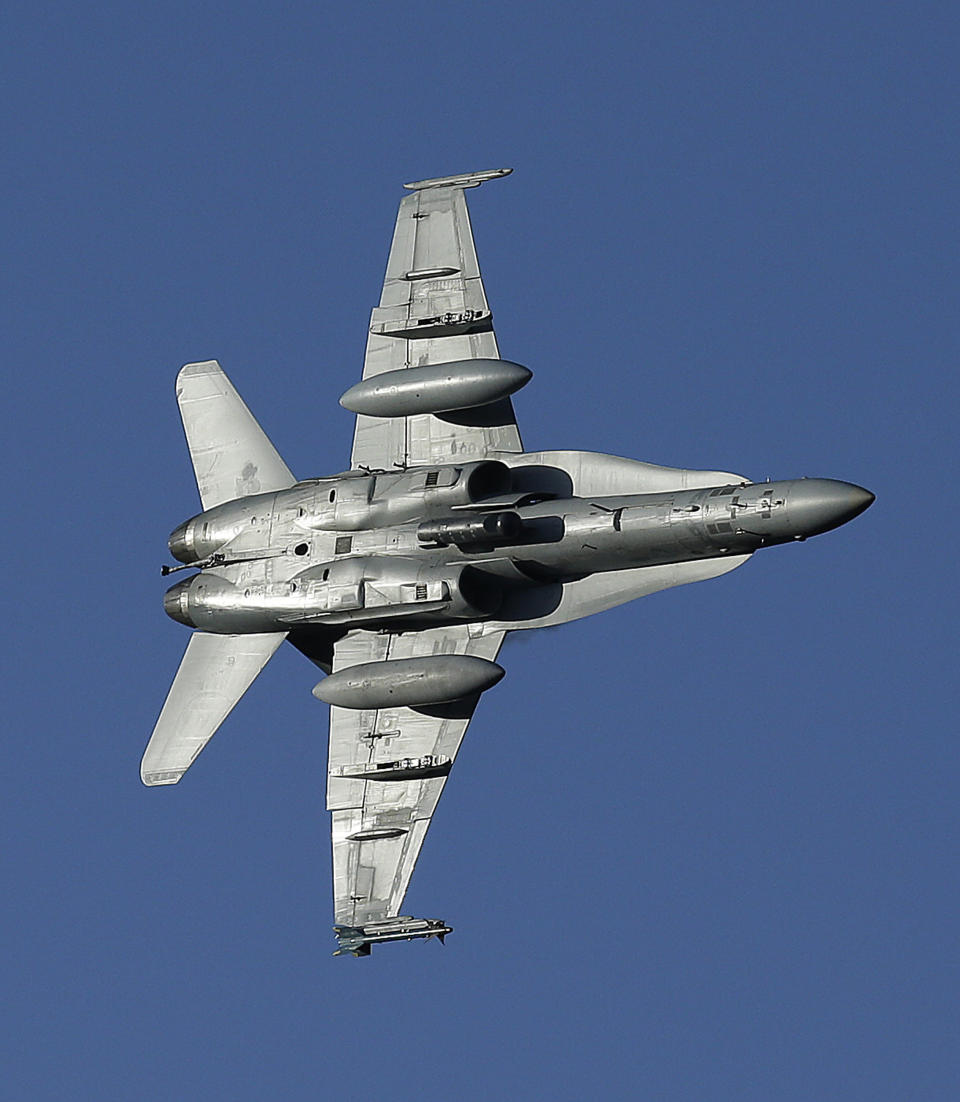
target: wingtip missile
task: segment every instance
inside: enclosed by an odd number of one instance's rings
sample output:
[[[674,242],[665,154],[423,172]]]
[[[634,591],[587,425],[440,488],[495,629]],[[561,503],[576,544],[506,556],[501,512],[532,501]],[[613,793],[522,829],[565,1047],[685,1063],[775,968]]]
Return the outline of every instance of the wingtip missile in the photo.
[[[441,919],[418,919],[408,916],[397,916],[358,926],[335,925],[333,929],[338,939],[338,947],[332,955],[370,956],[372,944],[393,941],[436,938],[444,945],[446,935],[454,931]]]
[[[402,186],[408,190],[414,191],[446,187],[454,187],[467,188],[479,186],[485,181],[504,177],[512,173],[513,168],[501,168],[497,169],[477,171],[443,177],[426,179],[406,183]]]

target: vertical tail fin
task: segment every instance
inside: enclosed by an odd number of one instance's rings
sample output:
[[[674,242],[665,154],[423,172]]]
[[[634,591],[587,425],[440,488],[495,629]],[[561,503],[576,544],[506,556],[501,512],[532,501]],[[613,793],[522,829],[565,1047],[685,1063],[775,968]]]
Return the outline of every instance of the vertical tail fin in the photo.
[[[296,481],[271,442],[216,361],[208,361],[185,365],[178,374],[176,392],[188,445],[204,510],[230,500],[258,493],[288,488]]]

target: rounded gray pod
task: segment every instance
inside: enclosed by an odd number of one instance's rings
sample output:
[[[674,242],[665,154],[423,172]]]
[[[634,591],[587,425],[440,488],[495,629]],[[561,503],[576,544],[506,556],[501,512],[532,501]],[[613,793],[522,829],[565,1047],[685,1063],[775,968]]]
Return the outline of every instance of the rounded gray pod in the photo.
[[[529,369],[511,361],[480,358],[390,371],[363,380],[346,391],[340,399],[340,405],[353,412],[378,417],[396,417],[427,413],[436,413],[483,406],[508,397],[528,382],[533,375]]]
[[[341,670],[327,677],[313,689],[313,695],[323,702],[350,709],[370,709],[401,706],[412,707],[443,703],[484,691],[500,681],[505,672],[498,664],[475,656],[435,655],[422,657],[360,664]]]

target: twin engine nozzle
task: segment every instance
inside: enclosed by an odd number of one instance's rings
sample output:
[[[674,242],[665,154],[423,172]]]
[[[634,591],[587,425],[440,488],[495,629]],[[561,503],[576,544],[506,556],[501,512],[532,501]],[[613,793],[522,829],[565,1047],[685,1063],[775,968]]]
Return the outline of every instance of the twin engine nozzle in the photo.
[[[187,565],[204,562],[238,535],[250,521],[250,510],[245,508],[235,508],[242,504],[231,502],[229,508],[219,507],[198,515],[179,525],[170,535],[168,545],[171,554],[180,562]]]

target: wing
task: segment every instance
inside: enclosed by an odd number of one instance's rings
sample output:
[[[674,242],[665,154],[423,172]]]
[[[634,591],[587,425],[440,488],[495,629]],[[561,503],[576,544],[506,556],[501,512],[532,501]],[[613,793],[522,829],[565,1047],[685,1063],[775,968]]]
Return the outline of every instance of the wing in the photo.
[[[289,488],[296,481],[271,442],[216,361],[209,361],[184,365],[177,377],[176,392],[182,420],[204,510],[228,501],[258,493]]]
[[[379,307],[372,311],[362,378],[366,379],[386,372],[424,365],[480,358],[499,359],[499,352],[478,263],[464,190],[512,171],[504,169],[406,184],[414,192],[401,201]],[[506,399],[477,409],[438,416],[426,414],[394,418],[357,417],[351,461],[353,467],[390,468],[480,458],[495,452],[521,452],[522,448],[511,401]]]
[[[144,784],[151,786],[177,783],[266,664],[287,634],[219,635],[196,632],[190,638],[186,650],[142,759],[141,776]]]
[[[333,872],[336,922],[352,928],[398,915],[424,838],[477,701],[475,696],[428,709],[397,708],[373,710],[354,710],[331,706],[327,805],[332,814]],[[472,636],[469,626],[461,625],[395,635],[354,632],[335,644],[333,671],[365,662],[443,654],[472,655],[494,660],[506,633],[500,632]],[[368,779],[372,771],[390,779]]]

